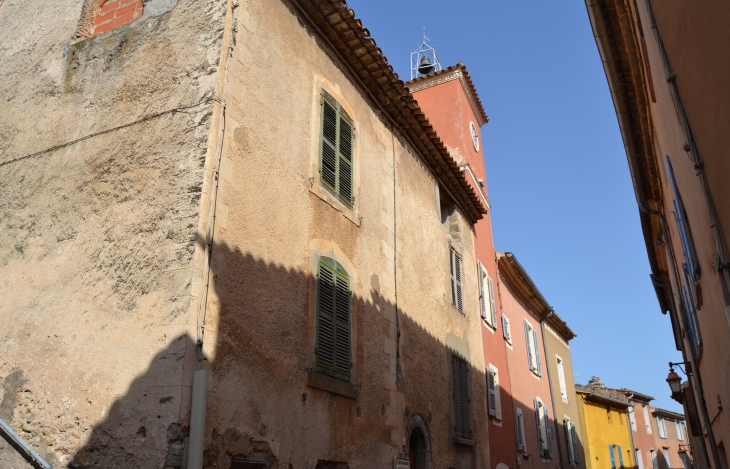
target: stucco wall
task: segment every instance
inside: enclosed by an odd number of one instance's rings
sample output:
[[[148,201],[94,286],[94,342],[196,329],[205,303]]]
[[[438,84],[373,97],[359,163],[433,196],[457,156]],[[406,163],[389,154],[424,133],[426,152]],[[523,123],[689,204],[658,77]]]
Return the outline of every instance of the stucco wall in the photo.
[[[661,181],[670,240],[680,277],[685,260],[674,214],[674,196],[666,168],[666,157],[671,160],[676,181],[687,215],[700,269],[701,308],[697,313],[703,349],[699,367],[706,400],[712,403],[718,395],[722,402],[730,402],[730,371],[725,364],[728,351],[727,337],[730,332],[730,316],[728,310],[730,295],[723,287],[722,275],[718,269],[717,250],[705,199],[694,164],[683,147],[687,141],[678,117],[656,40],[651,29],[645,1],[637,3],[639,18],[643,27],[652,83],[656,101],[651,103],[652,119],[656,133],[656,152],[662,172]],[[730,222],[730,204],[726,203],[728,186],[725,182],[729,167],[725,152],[728,136],[716,126],[728,117],[728,107],[724,105],[728,91],[726,76],[730,73],[727,62],[714,59],[730,38],[724,25],[730,12],[727,6],[712,1],[697,8],[687,2],[681,2],[670,9],[661,2],[653,1],[652,7],[672,71],[676,74],[676,83],[699,153],[705,164],[704,171],[718,215],[718,223],[728,249],[727,227]],[[717,443],[730,444],[730,419],[721,411],[712,426]],[[717,411],[714,405],[708,404],[709,419],[713,418]],[[689,341],[685,338],[687,354],[692,353]]]
[[[457,211],[445,225],[440,220],[435,178],[382,118],[337,56],[290,3],[277,0],[242,1],[238,15],[237,47],[233,50],[226,91],[226,132],[221,174],[204,351],[212,371],[207,420],[207,466],[226,468],[229,460],[258,458],[269,461],[273,467],[312,468],[338,463],[354,468],[392,466],[394,456],[405,453],[407,422],[420,414],[430,434],[432,467],[486,467],[488,463],[484,379],[472,228]],[[356,399],[306,384],[313,374],[314,314],[317,256],[334,257],[351,275],[353,331],[353,382],[358,392]],[[318,161],[320,90],[325,89],[347,110],[355,125],[354,174],[355,207],[351,212],[319,185]],[[475,447],[454,445],[450,354],[456,352],[471,363],[471,404]],[[465,316],[450,306],[449,241],[463,254]]]
[[[534,399],[539,397],[550,410],[550,416],[554,415],[543,344],[543,337],[541,331],[539,318],[521,301],[519,296],[504,278],[500,275],[499,288],[504,314],[508,317],[511,326],[512,346],[507,351],[508,366],[510,377],[513,404],[515,408],[521,408],[524,416],[526,452],[529,457],[519,456],[521,460],[519,465],[524,469],[535,469],[552,467],[559,462],[558,449],[554,435],[552,444],[553,456],[552,460],[540,457],[535,415]],[[537,353],[539,353],[542,366],[542,376],[538,377],[529,367],[525,332],[523,323],[526,319],[538,333]],[[557,428],[553,419],[550,426],[554,434]],[[513,417],[516,410],[512,409]]]
[[[552,383],[551,387],[554,405],[556,430],[559,444],[565,466],[570,465],[569,458],[568,443],[564,421],[566,416],[575,424],[577,437],[579,441],[578,448],[578,464],[571,466],[577,468],[586,468],[585,455],[581,439],[582,429],[578,409],[577,396],[575,390],[575,383],[570,348],[568,342],[550,327],[546,324],[543,338],[549,355],[547,359]],[[562,398],[557,360],[557,355],[562,359],[565,381],[566,398]]]
[[[226,1],[177,1],[155,11],[160,1],[151,0],[145,18],[84,41],[72,43],[82,11],[82,0],[66,0],[49,3],[13,0],[0,4],[0,182],[4,189],[0,195],[0,379],[5,418],[53,464],[66,463],[74,456],[78,467],[160,467],[166,459],[171,467],[180,467],[183,431],[178,425],[182,398],[182,367],[191,301],[192,263],[211,116],[214,92]],[[32,157],[27,155],[141,119],[151,114],[203,102],[183,112],[169,113]],[[14,372],[22,374],[21,386],[9,385]]]
[[[635,464],[629,432],[629,424],[626,410],[593,402],[586,399],[587,395],[578,393],[578,404],[583,432],[583,442],[586,462],[586,466],[590,469],[608,469],[612,468],[609,445],[614,445],[615,468],[621,467],[616,446],[620,445],[625,469],[633,468]]]

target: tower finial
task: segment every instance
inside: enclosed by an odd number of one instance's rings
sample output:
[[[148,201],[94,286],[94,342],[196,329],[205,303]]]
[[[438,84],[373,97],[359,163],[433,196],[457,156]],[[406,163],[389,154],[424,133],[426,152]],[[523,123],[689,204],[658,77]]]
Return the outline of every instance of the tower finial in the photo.
[[[411,80],[438,71],[442,69],[440,62],[437,56],[435,48],[428,45],[429,38],[426,35],[426,28],[423,26],[423,38],[422,43],[418,46],[417,50],[411,53]]]

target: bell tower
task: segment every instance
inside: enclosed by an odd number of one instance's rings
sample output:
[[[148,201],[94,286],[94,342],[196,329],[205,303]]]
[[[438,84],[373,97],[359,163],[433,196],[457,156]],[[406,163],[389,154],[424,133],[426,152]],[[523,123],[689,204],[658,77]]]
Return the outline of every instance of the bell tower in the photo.
[[[431,74],[442,70],[442,68],[435,49],[427,44],[428,39],[425,33],[425,29],[424,27],[423,35],[423,39],[421,44],[415,51],[410,54],[410,78],[411,80]]]

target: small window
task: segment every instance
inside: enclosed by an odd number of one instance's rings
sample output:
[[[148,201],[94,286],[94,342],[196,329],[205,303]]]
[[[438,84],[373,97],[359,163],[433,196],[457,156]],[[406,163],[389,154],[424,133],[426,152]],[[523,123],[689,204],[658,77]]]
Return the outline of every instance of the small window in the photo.
[[[649,417],[649,413],[648,406],[644,405],[643,408],[643,413],[645,425],[646,430],[647,434],[652,434],[651,422]]]
[[[455,436],[459,438],[471,439],[469,387],[468,363],[456,355],[452,355],[452,372],[454,400],[455,416]]]
[[[350,301],[351,295],[349,283],[349,277],[343,268],[333,259],[322,257],[319,262],[317,278],[317,298],[316,367],[318,371],[336,378],[349,381],[351,376],[351,348]]]
[[[502,324],[503,336],[507,343],[511,345],[512,344],[510,323],[508,319],[503,313],[502,318]]]
[[[353,167],[354,129],[352,120],[338,102],[330,95],[322,89],[321,98],[321,115],[320,150],[319,168],[321,184],[347,206],[352,209],[354,203],[353,186]]]
[[[493,329],[497,328],[495,299],[494,298],[494,293],[493,282],[487,271],[479,261],[478,268],[479,273],[480,303],[481,315],[489,327]]]
[[[527,320],[525,320],[524,325],[529,368],[537,375],[541,377],[541,365],[538,342],[537,332]]]
[[[670,453],[668,449],[667,448],[663,448],[663,453],[665,461],[665,467],[666,469],[670,469],[671,467]]]
[[[451,278],[452,300],[452,305],[456,307],[460,312],[464,312],[463,305],[463,298],[462,294],[463,290],[462,285],[462,261],[461,257],[454,248],[450,246],[450,272]]]
[[[632,431],[636,431],[637,429],[636,418],[634,412],[634,407],[629,405],[628,410],[628,415]]]
[[[546,458],[553,458],[552,445],[552,439],[550,421],[548,408],[547,408],[539,397],[534,400],[536,427],[540,450],[541,457]]]
[[[524,418],[523,414],[522,409],[516,407],[515,416],[516,439],[517,441],[518,451],[526,452],[526,443],[524,423]]]
[[[677,421],[675,421],[675,427],[677,438],[677,439],[681,441],[684,440],[684,430],[681,422]]]
[[[561,398],[567,402],[568,397],[565,379],[563,362],[562,358],[556,355],[557,364],[559,381],[560,388],[561,394]]]
[[[488,399],[489,415],[493,417],[497,420],[502,420],[501,408],[501,404],[499,378],[499,374],[497,368],[490,364],[487,368],[487,381]]]

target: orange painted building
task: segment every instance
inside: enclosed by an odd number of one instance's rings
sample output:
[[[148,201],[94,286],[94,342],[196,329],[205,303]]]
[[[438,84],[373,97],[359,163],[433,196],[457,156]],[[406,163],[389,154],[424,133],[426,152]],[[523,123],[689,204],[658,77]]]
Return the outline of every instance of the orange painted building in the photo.
[[[489,416],[488,427],[489,441],[476,443],[489,446],[491,468],[517,468],[517,455],[516,435],[510,378],[508,370],[505,328],[501,313],[502,307],[498,293],[498,276],[490,213],[487,213],[474,227],[476,257],[478,261],[477,265],[464,268],[472,268],[480,280],[479,305],[482,315],[482,333],[487,379]],[[477,192],[489,208],[487,192],[486,173],[481,135],[481,128],[488,120],[466,68],[463,62],[451,67],[411,81],[407,85],[453,157]],[[448,194],[440,194],[443,210],[448,210]],[[549,400],[549,389],[544,396]]]

